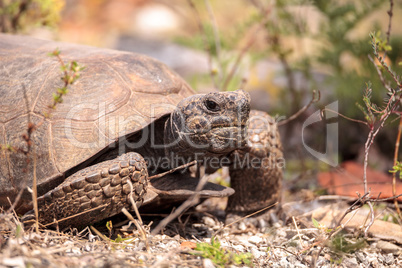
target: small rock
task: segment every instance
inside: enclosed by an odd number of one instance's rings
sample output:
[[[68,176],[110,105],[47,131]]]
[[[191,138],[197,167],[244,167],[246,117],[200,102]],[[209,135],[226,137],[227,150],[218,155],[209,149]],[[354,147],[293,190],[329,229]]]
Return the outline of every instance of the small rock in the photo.
[[[210,217],[204,216],[206,217],[203,217],[204,224],[205,224],[210,227],[214,227],[216,224],[216,222]]]
[[[350,258],[348,258],[344,259],[342,263],[347,267],[353,267],[358,265],[358,262],[356,258],[354,257]]]
[[[247,228],[246,224],[244,222],[240,222],[238,228],[242,231],[246,230]]]
[[[356,252],[355,255],[358,261],[362,263],[364,263],[365,259],[363,254],[359,252]]]
[[[276,233],[277,237],[281,237],[280,238],[282,237],[285,238],[287,235],[286,231],[282,229],[278,229]]]
[[[386,241],[380,240],[377,244],[377,248],[381,249],[384,253],[401,254],[402,252],[402,248],[392,243]]]
[[[282,257],[279,261],[280,268],[281,267],[291,267],[289,266],[290,264],[287,259],[286,257]]]
[[[215,268],[215,266],[211,260],[209,259],[203,259],[203,268]]]
[[[26,265],[22,257],[16,257],[14,258],[4,258],[1,262],[2,264],[6,266],[19,267],[26,267]]]
[[[145,262],[147,259],[148,258],[144,255],[140,255],[138,258],[139,261]]]
[[[237,251],[242,252],[244,252],[244,246],[240,245],[232,245],[232,248]]]
[[[261,251],[253,247],[254,248],[250,248],[252,249],[250,250],[253,255],[256,259],[258,259],[267,255],[266,252]]]
[[[257,236],[251,236],[250,238],[249,236],[248,242],[249,242],[256,245],[260,244],[263,240],[261,237]]]
[[[384,256],[384,263],[388,265],[390,265],[394,264],[395,260],[393,255],[394,254],[390,253],[389,254]]]

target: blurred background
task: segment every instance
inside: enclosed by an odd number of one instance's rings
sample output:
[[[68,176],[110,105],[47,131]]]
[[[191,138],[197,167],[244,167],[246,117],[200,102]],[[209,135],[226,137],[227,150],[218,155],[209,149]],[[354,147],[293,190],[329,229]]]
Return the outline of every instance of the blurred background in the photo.
[[[381,106],[387,92],[380,80],[376,69],[367,56],[373,54],[369,33],[375,32],[378,37],[386,41],[389,24],[388,12],[391,1],[393,5],[392,24],[389,45],[393,48],[386,53],[386,61],[397,73],[402,74],[402,8],[402,1],[374,0],[279,0],[275,1],[261,0],[0,0],[0,28],[2,32],[30,35],[34,37],[142,53],[155,57],[177,71],[197,92],[244,89],[252,94],[252,108],[266,111],[279,120],[288,118],[310,102],[314,98],[313,91],[320,92],[320,98],[295,120],[280,126],[286,159],[285,186],[291,194],[301,189],[308,190],[309,194],[334,193],[324,181],[326,175],[335,168],[317,159],[306,150],[306,145],[318,152],[335,154],[330,156],[339,163],[350,161],[359,165],[363,164],[364,147],[369,131],[368,127],[332,114],[332,118],[319,121],[303,129],[303,124],[310,115],[336,101],[339,114],[365,121],[365,115],[356,103],[363,105],[364,91],[370,81],[372,85],[372,101]],[[384,128],[380,131],[370,152],[369,166],[388,176],[388,170],[392,168],[398,122],[396,114],[387,121]],[[327,123],[337,123],[339,131],[338,150],[327,151],[332,146],[326,143]]]

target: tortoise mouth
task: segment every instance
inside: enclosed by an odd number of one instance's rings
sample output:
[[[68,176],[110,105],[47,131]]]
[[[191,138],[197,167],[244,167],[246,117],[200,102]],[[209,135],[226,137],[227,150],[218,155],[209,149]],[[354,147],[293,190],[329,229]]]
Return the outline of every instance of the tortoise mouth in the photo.
[[[247,130],[245,126],[218,126],[220,127],[215,127],[208,131],[204,133],[192,133],[190,136],[195,145],[201,145],[207,152],[211,154],[218,155],[229,153],[234,150],[242,148],[246,146],[247,142]],[[195,148],[198,146],[194,146]]]

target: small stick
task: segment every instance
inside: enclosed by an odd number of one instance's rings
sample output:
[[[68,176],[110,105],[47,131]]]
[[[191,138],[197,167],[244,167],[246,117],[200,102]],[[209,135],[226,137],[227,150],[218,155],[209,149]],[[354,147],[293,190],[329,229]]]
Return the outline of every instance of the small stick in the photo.
[[[312,104],[317,102],[320,100],[321,96],[320,91],[318,91],[318,93],[314,90],[313,91],[312,98],[308,104],[303,107],[298,111],[294,114],[285,120],[278,122],[278,124],[276,125],[280,126],[284,125],[297,118],[298,117],[308,109]],[[319,94],[317,96],[316,98],[316,94]]]
[[[239,66],[241,61],[246,53],[252,46],[256,40],[259,32],[263,29],[269,18],[268,15],[270,11],[271,10],[267,10],[266,14],[263,14],[267,16],[265,17],[264,17],[257,27],[257,28],[251,36],[247,43],[246,43],[237,56],[236,60],[231,69],[224,82],[222,86],[222,91],[226,91],[229,84],[237,70]]]
[[[94,232],[103,240],[107,242],[108,242],[111,240],[109,239],[101,233],[101,232],[91,225],[90,228],[93,232]]]
[[[392,24],[393,8],[394,4],[393,0],[389,0],[390,4],[390,8],[387,12],[387,13],[389,16],[389,20],[387,34],[386,32],[387,39],[387,43],[389,46],[391,31]],[[386,51],[384,51],[384,58],[386,58]]]
[[[134,218],[127,210],[127,209],[123,207],[122,210],[122,211],[129,220],[134,223],[137,228],[140,232],[144,241],[145,241],[146,245],[147,251],[149,251],[149,242],[147,238],[145,230],[142,225],[142,221],[141,224],[135,219]]]
[[[210,176],[203,176],[200,180],[195,190],[195,193],[192,195],[171,214],[160,222],[151,233],[152,235],[156,235],[158,233],[169,223],[183,212],[189,208],[197,203],[200,193],[199,193],[202,189],[208,180]]]
[[[99,209],[105,207],[109,206],[109,204],[104,204],[97,207],[93,208],[92,208],[88,210],[84,211],[78,213],[59,220],[55,220],[55,222],[52,222],[44,225],[42,226],[46,227],[50,225],[64,221],[81,215],[91,211]]]
[[[129,198],[135,212],[137,217],[139,220],[142,225],[143,223],[143,222],[137,207],[135,202],[132,196],[133,190],[134,192],[133,186],[130,180],[127,180],[128,185],[129,183],[130,189],[130,193]]]
[[[259,213],[275,206],[279,203],[277,202],[273,204],[266,207],[255,212],[245,216],[226,225],[222,227],[218,230],[215,232],[213,236],[217,236],[215,235],[217,234],[225,228],[230,226],[240,221],[250,217]]]
[[[219,79],[221,79],[222,73],[222,69],[223,71],[221,60],[220,61],[221,44],[219,36],[218,25],[209,0],[204,0],[205,5],[207,9],[208,14],[210,18],[213,31],[214,39],[215,43],[216,55],[217,64],[219,69],[218,71]]]
[[[300,246],[303,247],[303,245],[301,235],[298,227],[294,216],[292,216],[292,219],[295,226],[296,230],[297,231],[300,242]]]
[[[197,164],[197,160],[194,160],[194,161],[187,163],[172,169],[166,172],[154,175],[149,177],[148,179],[150,180],[154,179],[159,178],[172,173],[180,169],[181,169]]]
[[[207,52],[208,58],[208,65],[210,72],[211,79],[214,85],[214,89],[218,89],[218,86],[215,75],[213,71],[212,54],[210,46],[208,42],[205,29],[204,29],[200,15],[195,5],[192,0],[187,0],[188,3],[195,15],[196,20],[198,25],[199,31],[204,34],[202,35],[204,46],[205,51]]]
[[[35,217],[35,229],[37,233],[39,232],[38,215],[39,215],[38,211],[37,192],[37,185],[36,166],[36,156],[35,149],[33,149],[33,178],[32,193],[33,205]]]
[[[394,166],[396,165],[398,157],[400,142],[401,135],[402,129],[402,117],[400,117],[400,119],[398,127],[398,132],[395,144],[394,157]],[[392,190],[392,195],[396,196],[396,173],[393,173]],[[400,210],[399,207],[397,199],[395,198],[393,201],[398,215],[400,219],[402,219],[402,215]]]

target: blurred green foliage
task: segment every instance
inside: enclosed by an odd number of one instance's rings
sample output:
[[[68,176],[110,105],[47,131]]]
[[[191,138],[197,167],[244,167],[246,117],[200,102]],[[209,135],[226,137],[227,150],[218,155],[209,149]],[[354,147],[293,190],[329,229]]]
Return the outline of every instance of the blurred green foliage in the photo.
[[[375,66],[369,59],[369,54],[374,58],[369,32],[376,32],[378,40],[382,40],[379,46],[386,50],[385,62],[397,73],[402,73],[402,50],[402,36],[399,28],[402,3],[394,1],[391,32],[389,43],[387,37],[390,1],[386,0],[352,0],[348,1],[328,0],[280,0],[274,1],[252,0],[243,0],[243,13],[232,14],[233,19],[222,23],[221,17],[230,10],[218,1],[210,0],[216,18],[221,24],[214,23],[204,1],[193,1],[198,14],[199,26],[202,30],[192,36],[175,40],[180,43],[209,53],[212,69],[212,75],[197,76],[189,80],[193,88],[214,87],[218,90],[234,90],[240,88],[265,90],[273,101],[265,106],[268,113],[290,116],[300,109],[310,101],[312,90],[321,90],[321,101],[316,105],[321,108],[328,103],[339,100],[339,113],[354,119],[365,120],[365,114],[360,111],[358,103],[364,105],[364,95],[369,82],[370,86],[370,102],[382,107],[387,98],[387,91],[381,82]],[[368,131],[367,126],[342,119],[339,121],[341,129],[348,129],[349,134],[340,136],[340,160],[355,159],[364,145],[366,136],[362,134]],[[393,122],[394,114],[386,123],[387,127],[380,132],[381,136],[376,142],[380,143],[378,147],[391,158],[397,132]],[[275,70],[262,70],[267,73],[261,77],[261,69],[253,68],[266,59],[281,67]],[[295,129],[306,117],[302,116],[285,126],[285,139],[290,138]],[[229,77],[237,58],[252,40],[252,44],[243,54],[234,75]],[[384,77],[391,81],[389,74],[383,72]],[[218,41],[214,32],[219,31]],[[319,138],[313,138],[314,142],[319,143]],[[396,84],[391,82],[391,87],[396,88]],[[252,74],[258,71],[258,75]]]
[[[8,32],[10,33],[23,32],[39,26],[43,26],[54,27],[60,21],[60,12],[64,5],[64,0],[0,0],[0,28],[1,32]]]
[[[375,69],[368,57],[372,52],[369,35],[371,31],[379,32],[381,26],[377,20],[387,20],[388,16],[385,11],[389,4],[388,0],[355,0],[351,1],[319,0],[308,1],[304,0],[278,0],[273,2],[263,1],[244,1],[246,7],[244,19],[234,18],[231,26],[219,31],[218,41],[214,35],[214,26],[202,1],[193,1],[201,19],[200,24],[203,31],[189,37],[179,37],[176,41],[187,46],[201,50],[207,50],[212,60],[214,73],[218,72],[213,79],[219,79],[217,89],[222,90],[233,90],[239,88],[244,80],[242,72],[237,72],[230,82],[228,88],[221,88],[237,56],[259,23],[264,25],[263,31],[257,32],[256,42],[248,51],[244,61],[252,64],[267,58],[277,58],[285,68],[284,74],[288,80],[287,86],[281,89],[282,102],[277,104],[276,108],[288,109],[288,102],[294,111],[300,108],[308,101],[311,90],[320,89],[327,100],[341,99],[340,112],[350,117],[362,118],[362,114],[356,106],[356,102],[361,101],[363,91],[367,82],[371,82],[373,86],[373,102],[382,100],[386,92],[380,90],[382,86]],[[402,36],[393,33],[389,44],[384,44],[393,48],[386,56],[397,73],[402,69],[397,62],[401,60]],[[310,8],[319,14],[318,31],[312,28],[308,16],[299,15],[295,10],[302,8]],[[314,46],[309,53],[301,54],[297,48],[306,38],[314,41]],[[324,84],[317,85],[313,73],[323,70],[326,78]],[[301,73],[304,77],[304,84],[290,82],[295,73]],[[369,32],[364,34],[359,27],[363,24],[371,24]],[[207,83],[208,77],[190,79],[195,83]],[[214,10],[216,16],[220,16],[219,12],[225,12],[225,10]],[[296,45],[288,45],[291,38],[296,41]],[[398,18],[394,17],[394,28],[399,23]],[[220,55],[218,55],[217,44],[220,44]],[[291,111],[281,110],[282,114],[287,114]],[[211,1],[212,5],[217,5],[217,1]],[[216,66],[220,66],[222,70],[215,70]],[[379,10],[384,10],[383,14],[378,14]],[[197,88],[198,84],[192,84]],[[394,9],[398,8],[396,3]]]

